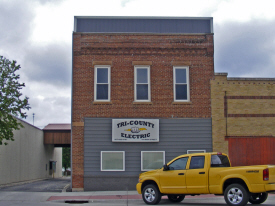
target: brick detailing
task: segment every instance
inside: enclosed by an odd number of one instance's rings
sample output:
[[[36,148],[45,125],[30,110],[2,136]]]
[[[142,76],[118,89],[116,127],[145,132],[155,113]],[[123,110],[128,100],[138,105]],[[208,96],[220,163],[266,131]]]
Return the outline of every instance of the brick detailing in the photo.
[[[251,100],[271,100],[275,99],[275,96],[224,96],[224,117],[275,117],[275,114],[228,114],[228,99],[234,99]]]
[[[112,65],[112,61],[93,61],[93,63],[92,61],[93,65]]]
[[[227,118],[228,117],[275,117],[275,114],[228,114]]]
[[[274,136],[227,136],[225,137],[226,139],[224,140],[228,140],[230,138],[257,138],[255,137],[260,138],[264,138],[262,137],[267,138],[274,138]]]
[[[176,66],[180,66],[185,65],[190,66],[191,65],[191,61],[174,61],[170,63],[172,64],[170,65]]]
[[[132,63],[133,67],[135,65],[152,65],[152,61],[133,61]]]
[[[275,99],[275,96],[226,96],[227,99],[256,99],[254,100],[259,99]]]

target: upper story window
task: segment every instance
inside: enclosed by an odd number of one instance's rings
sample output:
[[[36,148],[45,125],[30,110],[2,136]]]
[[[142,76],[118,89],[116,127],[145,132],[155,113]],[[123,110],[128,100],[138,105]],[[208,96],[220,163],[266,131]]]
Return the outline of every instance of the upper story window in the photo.
[[[138,102],[138,101],[149,102],[151,101],[150,86],[150,66],[134,66],[135,78],[134,100]]]
[[[94,101],[110,101],[110,66],[95,66],[95,78],[94,83],[95,81],[94,90]]]
[[[174,101],[180,102],[179,101],[185,102],[189,102],[190,100],[189,81],[189,67],[187,66],[174,66],[173,69],[173,74],[174,86],[173,84],[174,90]]]

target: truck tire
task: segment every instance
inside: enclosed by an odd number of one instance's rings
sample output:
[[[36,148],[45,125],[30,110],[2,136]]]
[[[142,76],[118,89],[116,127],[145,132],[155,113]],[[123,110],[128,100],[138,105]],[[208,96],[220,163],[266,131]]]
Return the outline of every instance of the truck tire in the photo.
[[[185,197],[185,195],[168,195],[168,199],[172,202],[181,202]]]
[[[153,205],[158,204],[160,202],[161,198],[161,193],[159,191],[158,187],[156,185],[150,184],[148,185],[147,185],[143,188],[142,195],[143,200],[146,204]]]
[[[252,204],[260,204],[266,201],[267,197],[268,197],[268,193],[260,193],[256,194],[252,194],[249,199],[249,202]]]
[[[243,206],[247,204],[249,199],[249,195],[247,189],[242,186],[243,185],[237,184],[230,184],[225,190],[224,194],[224,198],[227,204],[231,206]]]

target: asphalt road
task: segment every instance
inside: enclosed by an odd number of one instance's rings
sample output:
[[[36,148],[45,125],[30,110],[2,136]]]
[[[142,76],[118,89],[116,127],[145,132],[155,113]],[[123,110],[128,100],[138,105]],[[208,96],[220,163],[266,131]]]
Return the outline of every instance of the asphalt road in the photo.
[[[65,188],[64,187],[69,185],[71,181],[70,178],[65,177],[67,178],[62,178],[48,179],[44,180],[36,181],[25,183],[13,185],[12,186],[0,187],[0,192],[3,191],[13,191],[32,192],[63,192],[61,191]]]

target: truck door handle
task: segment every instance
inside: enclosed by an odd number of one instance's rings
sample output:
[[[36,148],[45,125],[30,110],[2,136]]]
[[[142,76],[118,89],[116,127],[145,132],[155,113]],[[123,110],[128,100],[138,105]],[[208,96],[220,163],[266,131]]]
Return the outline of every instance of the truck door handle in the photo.
[[[199,172],[199,174],[205,174],[205,172]]]
[[[178,173],[178,175],[184,175],[184,173]]]

